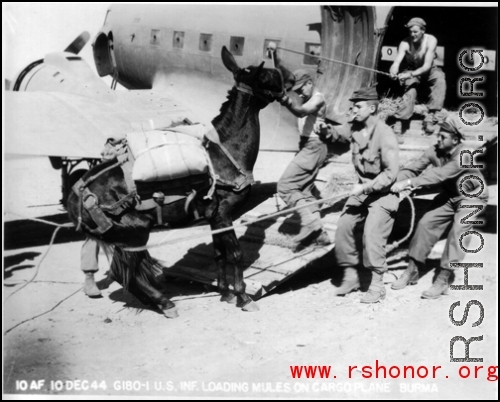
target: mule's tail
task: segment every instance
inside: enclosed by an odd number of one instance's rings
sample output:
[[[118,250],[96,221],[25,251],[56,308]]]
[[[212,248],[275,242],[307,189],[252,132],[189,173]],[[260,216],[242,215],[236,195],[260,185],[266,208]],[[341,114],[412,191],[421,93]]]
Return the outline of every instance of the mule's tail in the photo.
[[[147,250],[136,252],[125,251],[121,247],[115,246],[112,263],[110,268],[115,280],[121,284],[125,290],[129,291],[143,301],[145,296],[143,292],[139,290],[136,284],[136,278],[140,278],[155,287],[159,287],[158,280],[158,276],[162,274],[162,268],[158,261],[152,257]],[[146,297],[150,303],[151,301]]]

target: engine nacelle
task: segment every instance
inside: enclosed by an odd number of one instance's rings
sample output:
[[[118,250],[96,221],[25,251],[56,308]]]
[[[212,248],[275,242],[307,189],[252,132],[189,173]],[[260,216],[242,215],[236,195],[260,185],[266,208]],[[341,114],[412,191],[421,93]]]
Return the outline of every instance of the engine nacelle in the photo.
[[[84,95],[99,92],[104,93],[110,91],[105,83],[96,76],[89,66],[80,56],[67,52],[59,52],[49,54],[43,59],[33,62],[21,71],[17,76],[13,82],[13,91],[33,91],[64,92]]]

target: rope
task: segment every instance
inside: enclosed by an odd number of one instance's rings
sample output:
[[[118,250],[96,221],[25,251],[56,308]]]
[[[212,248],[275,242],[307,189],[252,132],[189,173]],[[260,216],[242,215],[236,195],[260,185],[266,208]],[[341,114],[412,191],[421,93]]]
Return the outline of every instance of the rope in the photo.
[[[405,191],[399,194],[401,196],[408,201],[411,209],[411,216],[410,227],[408,233],[401,240],[393,242],[391,245],[387,245],[385,249],[387,254],[391,253],[393,251],[403,243],[407,240],[408,240],[411,235],[413,231],[416,217],[415,208],[413,201],[410,196],[410,192]]]
[[[11,215],[28,220],[36,221],[61,228],[68,227],[74,227],[75,225],[71,223],[62,224],[58,224],[53,222],[37,218],[29,217],[20,214],[9,212],[5,213]]]
[[[286,209],[257,218],[253,220],[219,229],[213,230],[208,234],[213,235],[229,231],[235,230],[235,229],[248,226],[254,223],[266,220],[293,212],[297,211],[297,210],[319,204],[324,204],[335,199],[344,198],[348,196],[350,192],[346,192],[338,195],[315,201],[305,205]],[[158,247],[167,244],[175,244],[194,239],[207,236],[206,232],[195,236],[192,235],[169,241],[163,241],[153,244],[147,246],[124,248],[125,251],[135,252]],[[323,209],[330,206],[330,205],[319,208]]]
[[[30,318],[22,321],[5,331],[4,334],[5,335],[17,327],[27,322],[35,319],[52,311],[65,301],[83,289],[83,287],[81,287],[71,294],[58,302],[57,304],[50,309],[44,312]]]
[[[320,59],[344,65],[361,69],[373,72],[391,77],[392,76],[388,73],[373,69],[341,61],[328,58],[320,56],[312,56],[314,57]],[[307,56],[311,56],[313,55],[306,53],[297,51],[281,47],[277,47],[277,49],[281,49],[281,50],[289,52]]]
[[[208,235],[213,235],[222,233],[251,225],[251,224],[294,212],[300,209],[319,204],[328,204],[320,207],[320,211],[331,206],[329,202],[335,199],[344,198],[350,195],[346,192],[334,196],[312,202],[306,205],[290,208],[280,211],[259,217],[253,220],[223,228],[209,231],[209,233],[203,233],[196,235],[187,236],[168,241],[164,239],[161,241],[147,246],[124,248],[125,251],[135,252],[158,247],[168,244],[175,244],[194,239],[204,237]],[[408,192],[404,192],[400,194],[409,201],[411,212],[410,228],[408,232],[401,240],[393,242],[391,245],[386,246],[386,254],[390,253],[409,238],[413,231],[415,220],[415,207]]]
[[[31,279],[29,280],[23,285],[17,289],[12,293],[8,296],[7,296],[5,300],[6,302],[9,298],[22,289],[30,283],[35,279],[39,271],[39,268],[42,262],[45,258],[54,242],[57,233],[61,227],[57,227],[54,232],[50,241],[48,249],[47,249],[38,263],[35,269],[35,272]]]
[[[57,226],[51,238],[49,245],[47,249],[36,266],[34,275],[25,283],[4,299],[6,301],[13,295],[18,292],[29,284],[33,282],[38,274],[41,264],[47,255],[51,248],[55,240],[56,236],[58,232],[61,228],[70,227],[74,227],[74,225],[70,223],[66,224],[56,224],[52,222],[41,219],[35,218],[30,218],[17,214],[9,213],[12,215],[39,222],[54,226]],[[63,302],[75,294],[79,292],[82,288],[80,288],[60,301],[53,307],[47,311],[22,321],[5,331],[4,334],[5,335],[17,327],[27,322],[35,319],[52,311],[56,308]]]
[[[208,234],[204,233],[193,236],[192,235],[172,240],[165,241],[165,239],[157,243],[145,246],[124,248],[125,251],[136,252],[159,247],[166,244],[175,244],[194,239],[222,233],[251,225],[251,224],[266,220],[300,210],[300,209],[320,204],[327,204],[320,207],[320,210],[330,207],[330,202],[336,199],[344,198],[349,196],[349,192],[345,192],[340,194],[312,202],[306,205],[289,208],[257,218],[253,220],[219,229],[211,230]],[[409,193],[403,192],[399,194],[407,199],[410,205],[411,211],[410,231],[400,240],[386,246],[387,255],[408,239],[413,231],[416,216],[414,205]],[[54,233],[51,241],[51,245],[59,228],[62,227],[71,227],[75,225],[71,224],[58,225],[51,222],[35,218],[25,218],[57,226],[59,226]],[[35,272],[35,276],[27,283],[23,287],[33,280],[36,276]],[[13,215],[21,216],[16,214]],[[46,253],[43,258],[45,258]]]

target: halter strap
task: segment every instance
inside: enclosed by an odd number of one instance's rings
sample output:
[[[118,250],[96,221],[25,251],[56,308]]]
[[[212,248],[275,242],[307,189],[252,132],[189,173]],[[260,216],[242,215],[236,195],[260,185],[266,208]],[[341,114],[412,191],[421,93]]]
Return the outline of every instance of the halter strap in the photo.
[[[260,95],[262,94],[276,98],[280,98],[284,96],[284,91],[279,92],[275,92],[270,90],[259,90],[255,91],[249,86],[245,84],[241,83],[235,83],[235,86],[238,91],[254,96],[267,102],[270,103],[270,101],[266,98]]]

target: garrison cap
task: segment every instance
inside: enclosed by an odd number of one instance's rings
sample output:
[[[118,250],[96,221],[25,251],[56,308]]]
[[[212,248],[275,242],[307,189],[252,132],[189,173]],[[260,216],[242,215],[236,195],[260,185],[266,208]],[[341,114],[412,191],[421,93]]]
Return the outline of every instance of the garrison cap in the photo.
[[[311,72],[303,69],[298,69],[300,70],[296,70],[293,74],[295,78],[295,83],[292,89],[294,91],[295,91],[301,87],[309,80],[313,81],[312,74]]]
[[[453,115],[448,115],[442,122],[438,123],[440,127],[440,130],[454,134],[458,135],[463,140],[465,140],[465,136],[463,130],[462,124],[458,118],[459,117],[457,117]]]
[[[360,101],[366,101],[373,100],[378,101],[378,95],[375,87],[373,86],[371,87],[366,87],[362,88],[357,91],[355,91],[349,101],[355,102]]]
[[[425,29],[426,27],[426,23],[422,18],[416,17],[414,18],[412,18],[405,26],[406,28],[410,28],[415,25]]]

